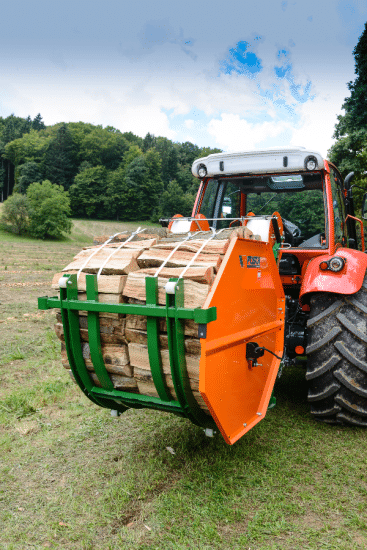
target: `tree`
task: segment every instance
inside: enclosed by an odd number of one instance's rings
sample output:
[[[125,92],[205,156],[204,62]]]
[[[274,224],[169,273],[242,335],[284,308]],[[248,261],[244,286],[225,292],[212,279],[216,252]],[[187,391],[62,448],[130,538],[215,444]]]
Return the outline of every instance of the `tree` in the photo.
[[[128,206],[128,197],[127,188],[125,180],[125,175],[126,171],[124,167],[120,166],[117,170],[113,171],[108,174],[108,181],[107,185],[106,196],[104,200],[106,213],[108,218],[113,218],[117,220],[126,219],[126,210]]]
[[[46,127],[42,119],[42,117],[40,113],[33,119],[32,124],[32,129],[37,130],[42,130],[46,128]]]
[[[339,115],[335,130],[333,137],[337,140],[329,151],[329,158],[341,171],[344,177],[350,171],[355,171],[357,176],[354,183],[366,187],[366,178],[364,174],[367,169],[367,54],[367,22],[365,28],[353,52],[355,59],[355,68],[356,78],[354,82],[349,82],[348,87],[351,93],[350,97],[346,98],[342,107],[345,111],[345,115]],[[363,193],[356,193],[356,205],[360,205],[360,196]]]
[[[161,158],[161,174],[162,180],[165,186],[165,188],[172,179],[176,178],[178,165],[178,156],[176,148],[172,142],[172,141],[164,137],[157,137],[155,147],[159,153]]]
[[[74,183],[70,188],[71,207],[74,215],[82,217],[93,217],[102,218],[106,215],[105,204],[105,199],[107,188],[107,178],[108,172],[104,166],[97,166],[84,169],[75,176]]]
[[[113,170],[117,168],[122,160],[124,154],[128,149],[129,145],[127,141],[119,131],[111,127],[108,127],[104,129],[100,126],[98,126],[85,136],[80,145],[79,152],[79,157],[89,162],[94,166],[101,165],[105,166],[108,170]]]
[[[40,183],[33,183],[28,187],[26,195],[29,206],[29,226],[28,230],[30,235],[37,238],[59,238],[65,233],[71,233],[72,223],[69,217],[71,214],[69,194],[63,188],[56,184],[52,184],[48,179]]]
[[[337,117],[339,121],[336,127],[336,137],[361,128],[367,128],[367,23],[365,23],[365,29],[360,37],[356,46],[353,51],[355,62],[355,72],[357,76],[354,82],[348,82],[348,88],[351,93],[350,97],[346,98],[342,108],[345,109],[345,115]]]
[[[189,166],[185,166],[179,165],[178,167],[176,179],[178,184],[180,185],[184,192],[189,192],[194,189],[196,191],[198,187],[198,179],[193,176],[191,172],[191,163]]]
[[[67,190],[73,182],[74,177],[77,172],[77,150],[74,143],[72,135],[65,123],[61,123],[57,128],[54,137],[49,141],[45,157],[45,177],[55,183],[62,185]]]
[[[146,184],[148,173],[148,171],[143,154],[134,158],[126,168],[125,180],[126,192],[125,190],[126,205],[123,214],[123,219],[131,221],[149,219],[151,211],[152,205],[149,206],[149,211],[144,210],[143,203],[143,195]]]
[[[17,182],[14,187],[14,191],[21,193],[25,193],[29,185],[32,183],[41,181],[42,177],[40,169],[39,164],[33,161],[29,161],[19,166],[19,173],[18,177]]]
[[[161,159],[159,154],[155,149],[150,149],[144,154],[145,165],[147,169],[146,177],[142,189],[142,198],[140,207],[144,215],[141,219],[153,219],[157,218],[159,205],[159,200],[164,188],[161,176]]]
[[[14,186],[14,173],[15,175],[14,165],[11,159],[6,156],[6,145],[11,142],[20,138],[31,130],[31,125],[32,123],[30,117],[26,119],[11,114],[11,115],[1,121],[1,147],[2,151],[1,153],[2,167],[4,170],[5,177],[3,181],[3,194],[6,198],[11,194]]]
[[[178,158],[181,165],[186,165],[191,166],[195,159],[205,155],[201,153],[200,148],[196,145],[188,141],[177,145],[178,151]]]
[[[122,134],[129,144],[133,145],[137,145],[139,148],[143,149],[143,146],[144,142],[142,138],[134,134],[130,131],[131,132],[125,132]]]
[[[156,139],[154,135],[148,132],[145,137],[143,143],[143,148],[144,152],[152,148],[156,145]]]
[[[168,184],[167,189],[162,195],[160,207],[160,216],[169,218],[176,214],[180,214],[184,216],[191,216],[195,198],[194,194],[184,193],[182,189],[175,179]]]
[[[3,203],[1,221],[7,231],[13,232],[19,235],[26,233],[29,225],[29,202],[26,196],[18,193],[14,193]]]
[[[129,164],[137,157],[143,155],[143,152],[141,148],[137,145],[130,145],[127,151],[125,152],[122,164],[122,166],[126,169]]]

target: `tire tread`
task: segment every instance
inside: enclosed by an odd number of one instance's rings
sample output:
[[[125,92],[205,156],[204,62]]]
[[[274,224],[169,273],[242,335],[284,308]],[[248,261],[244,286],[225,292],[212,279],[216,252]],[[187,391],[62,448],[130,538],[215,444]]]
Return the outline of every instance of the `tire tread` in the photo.
[[[367,274],[364,279],[361,289],[353,295],[342,296],[335,293],[326,293],[314,294],[310,301],[311,308],[310,317],[307,323],[308,331],[308,344],[306,348],[308,359],[306,378],[309,384],[308,399],[310,403],[310,411],[315,420],[330,424],[347,425],[367,428]]]

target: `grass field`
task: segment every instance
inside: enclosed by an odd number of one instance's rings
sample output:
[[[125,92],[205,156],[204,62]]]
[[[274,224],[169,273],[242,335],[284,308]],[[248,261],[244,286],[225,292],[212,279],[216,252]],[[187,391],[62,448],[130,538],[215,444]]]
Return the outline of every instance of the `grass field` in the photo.
[[[61,270],[81,247],[91,241],[93,234],[111,234],[129,225],[109,222],[75,221],[71,239],[59,242],[38,241],[0,234],[0,550],[38,550],[48,548],[93,550],[150,549],[236,549],[240,550],[301,549],[367,549],[367,471],[366,432],[361,429],[337,428],[315,423],[308,414],[304,373],[301,369],[286,370],[276,384],[277,407],[267,413],[266,418],[234,446],[227,446],[221,436],[206,438],[203,431],[183,419],[159,412],[130,410],[117,419],[111,417],[108,411],[93,406],[70,380],[60,361],[59,342],[53,332],[54,313],[37,311],[37,296],[54,294],[49,285],[54,273]]]

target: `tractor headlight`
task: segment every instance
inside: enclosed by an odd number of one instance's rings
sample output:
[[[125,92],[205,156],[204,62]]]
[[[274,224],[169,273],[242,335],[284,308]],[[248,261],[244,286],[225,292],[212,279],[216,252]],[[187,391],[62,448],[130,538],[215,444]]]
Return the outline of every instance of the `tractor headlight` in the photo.
[[[334,272],[338,272],[342,270],[344,266],[345,261],[344,258],[343,258],[336,256],[329,260],[329,269]]]
[[[336,256],[327,261],[322,261],[319,265],[320,270],[324,271],[329,270],[333,272],[338,272],[342,270],[346,262],[345,258],[344,258]]]
[[[304,164],[305,165],[305,169],[309,171],[315,170],[317,168],[318,164],[316,157],[312,155],[311,155],[307,157],[306,158]]]
[[[198,176],[201,178],[204,178],[207,174],[207,169],[205,165],[204,164],[200,164],[197,169]]]

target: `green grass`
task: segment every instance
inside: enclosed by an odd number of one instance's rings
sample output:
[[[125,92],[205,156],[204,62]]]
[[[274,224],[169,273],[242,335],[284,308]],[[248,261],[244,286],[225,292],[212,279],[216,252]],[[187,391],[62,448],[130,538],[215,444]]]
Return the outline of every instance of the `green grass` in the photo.
[[[252,430],[234,446],[227,446],[221,436],[206,438],[202,430],[183,419],[151,410],[130,410],[117,419],[110,416],[108,411],[94,406],[71,381],[60,362],[59,343],[53,332],[54,316],[48,313],[37,318],[36,297],[52,292],[48,287],[1,287],[0,344],[0,550],[39,550],[47,548],[86,550],[181,550],[185,549],[266,550],[361,550],[367,548],[367,529],[366,432],[361,429],[339,428],[317,423],[310,418],[306,399],[307,389],[302,368],[287,369],[276,385],[277,406]],[[0,259],[1,283],[20,281],[49,281],[54,271],[60,270],[81,247],[81,242],[91,242],[93,235],[114,232],[113,222],[89,222],[77,219],[79,237],[56,243],[14,238],[12,245],[0,240]],[[174,448],[173,456],[166,447]]]

